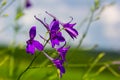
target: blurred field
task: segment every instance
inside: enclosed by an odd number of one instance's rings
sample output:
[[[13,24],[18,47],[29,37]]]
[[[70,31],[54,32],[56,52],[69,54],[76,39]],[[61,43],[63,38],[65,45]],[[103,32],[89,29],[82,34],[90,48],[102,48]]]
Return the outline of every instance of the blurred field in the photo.
[[[117,61],[120,60],[120,54],[117,53],[119,52],[111,51],[104,51],[105,55],[102,58],[98,60],[99,56],[98,58],[99,53],[103,52],[103,50],[99,51],[93,50],[82,50],[70,49],[68,53],[67,54],[67,61],[65,65],[66,71],[66,72],[60,80],[120,80],[120,75],[119,64],[115,65],[112,64],[113,61]],[[25,70],[25,69],[29,64],[34,55],[26,54],[25,50],[21,49],[17,49],[13,50],[5,48],[1,48],[0,51],[0,80],[17,80],[18,75]],[[59,80],[57,75],[57,71],[56,69],[48,59],[41,53],[37,59],[33,64],[31,69],[30,69],[22,76],[21,80]],[[51,55],[50,53],[54,51],[50,50],[47,50],[50,56]]]

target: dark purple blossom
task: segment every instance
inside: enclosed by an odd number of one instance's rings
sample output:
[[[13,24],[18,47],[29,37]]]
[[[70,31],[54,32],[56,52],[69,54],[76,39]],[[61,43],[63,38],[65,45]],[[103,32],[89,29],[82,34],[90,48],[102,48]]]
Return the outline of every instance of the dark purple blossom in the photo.
[[[26,51],[27,53],[34,54],[35,52],[35,48],[39,50],[40,51],[41,51],[45,48],[43,46],[39,41],[35,40],[34,39],[36,35],[36,26],[34,26],[30,29],[29,34],[30,38],[27,42]]]
[[[30,1],[31,0],[26,0],[25,7],[28,8],[32,6],[32,5]]]
[[[48,55],[48,54],[43,51],[44,55],[50,60],[52,61],[52,62],[56,67],[59,71],[59,75],[61,79],[63,73],[65,73],[65,69],[63,65],[64,61],[60,59],[54,59]]]
[[[53,49],[55,45],[59,45],[60,42],[64,42],[65,41],[64,37],[63,37],[61,32],[60,31],[59,24],[59,20],[58,22],[55,18],[51,23],[49,27],[50,27],[50,39]]]
[[[60,79],[61,77],[63,76],[61,75],[65,73],[65,69],[63,65],[64,61],[59,59],[56,59],[52,60],[52,61],[59,71],[60,73],[59,72]]]
[[[50,24],[50,25],[45,22],[45,19],[44,22],[40,19],[35,16],[33,17],[37,18],[35,19],[41,22],[45,27],[50,34],[50,39],[52,47],[53,48],[56,46],[54,45],[59,45],[61,43],[59,42],[64,42],[65,41],[64,37],[63,37],[61,32],[60,31],[59,24],[60,24],[58,20],[54,19],[52,21]]]
[[[46,13],[55,19],[59,21],[59,23],[63,26],[66,31],[73,39],[76,38],[76,37],[78,34],[77,30],[73,28],[76,23],[71,24],[71,22],[73,19],[74,18],[70,19],[72,20],[67,23],[63,23],[60,21],[54,16],[46,11]]]
[[[66,54],[70,47],[70,46],[66,47],[61,47],[57,49],[58,52],[63,61],[67,60],[65,58]]]
[[[74,37],[75,39],[78,34],[77,30],[73,28],[76,23],[71,24],[69,21],[68,23],[64,23],[64,25],[62,22],[62,24],[67,33],[74,39]]]

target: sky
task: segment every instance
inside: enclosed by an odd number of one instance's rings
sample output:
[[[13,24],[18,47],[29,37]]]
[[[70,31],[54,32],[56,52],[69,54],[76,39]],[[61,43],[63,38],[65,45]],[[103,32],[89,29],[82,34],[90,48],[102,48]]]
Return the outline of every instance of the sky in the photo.
[[[32,4],[32,7],[28,9],[25,9],[24,12],[25,15],[19,20],[19,24],[22,26],[22,30],[20,31],[16,37],[16,42],[21,43],[24,45],[26,45],[26,40],[30,39],[29,38],[28,34],[30,26],[36,25],[37,27],[37,32],[43,36],[44,36],[45,30],[41,24],[37,21],[35,20],[33,16],[35,15],[39,17],[40,19],[44,19],[44,17],[46,17],[46,21],[50,22],[50,21],[52,18],[46,14],[45,15],[45,11],[47,11],[56,16],[59,20],[63,22],[67,22],[70,21],[70,18],[68,17],[72,16],[73,18],[73,23],[77,23],[75,27],[78,30],[79,34],[78,38],[75,40],[70,39],[70,38],[64,31],[64,33],[68,42],[69,40],[71,44],[76,46],[79,42],[79,41],[85,30],[87,22],[84,25],[80,26],[80,24],[86,17],[90,15],[90,9],[92,5],[93,7],[94,0],[30,0]],[[88,33],[82,44],[82,46],[86,46],[89,48],[90,48],[97,44],[99,49],[100,48],[107,49],[120,50],[120,42],[119,44],[120,38],[120,34],[119,36],[120,30],[120,18],[119,20],[120,12],[120,0],[101,0],[101,6],[106,5],[107,5],[112,2],[115,2],[115,4],[111,6],[106,7],[102,13],[100,14],[100,18],[98,21],[94,21],[91,25],[89,29]],[[12,42],[14,37],[14,32],[12,28],[15,24],[14,19],[15,11],[17,6],[18,7],[20,5],[24,5],[24,0],[18,1],[17,0],[2,14],[6,14],[6,12],[9,16],[6,18],[1,17],[0,20],[1,27],[0,28],[0,44],[8,44]],[[37,39],[40,39],[38,35]],[[5,29],[4,30],[4,31],[1,30]],[[23,4],[20,4],[21,3]]]

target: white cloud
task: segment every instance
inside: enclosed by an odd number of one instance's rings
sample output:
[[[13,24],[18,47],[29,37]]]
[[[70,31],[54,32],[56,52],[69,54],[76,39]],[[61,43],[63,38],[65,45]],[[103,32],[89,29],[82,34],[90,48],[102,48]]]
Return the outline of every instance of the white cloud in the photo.
[[[24,15],[20,20],[20,22],[27,25],[31,25],[35,23],[34,16],[35,15],[37,14],[39,10],[36,8],[31,8],[33,9],[29,9],[24,12],[25,13],[25,17]]]
[[[4,29],[5,25],[4,20],[0,19],[0,32]]]
[[[114,6],[110,6],[106,7],[101,16],[103,21],[106,23],[104,24],[113,24],[119,21],[120,19],[119,18],[120,14],[120,10],[118,6],[116,5],[112,5]]]
[[[120,10],[118,6],[117,5],[113,5],[113,6],[106,7],[106,9],[102,12],[101,16],[101,20],[104,26],[103,29],[104,29],[103,32],[107,38],[112,39],[110,40],[114,39],[118,39],[119,38],[120,40],[119,32],[120,34],[120,25],[119,27],[120,23],[120,17],[119,19],[120,15]]]

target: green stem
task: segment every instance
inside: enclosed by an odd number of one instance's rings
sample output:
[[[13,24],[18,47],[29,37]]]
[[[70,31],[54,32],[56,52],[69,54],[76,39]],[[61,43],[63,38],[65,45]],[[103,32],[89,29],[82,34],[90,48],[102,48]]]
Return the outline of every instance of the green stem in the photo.
[[[28,67],[20,74],[17,80],[21,80],[20,79],[22,76],[30,67],[38,56],[40,54],[36,55],[35,55]]]
[[[100,60],[101,59],[104,57],[105,53],[103,53],[103,52],[99,54],[90,66],[90,67],[85,74],[84,73],[83,79],[85,79],[89,76],[88,75],[91,71],[96,65]]]
[[[94,11],[92,11],[88,24],[86,30],[82,36],[82,38],[81,38],[77,47],[77,48],[80,47],[87,34],[91,24],[93,19],[94,13]]]

